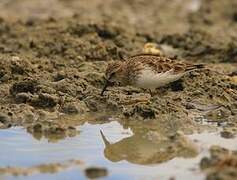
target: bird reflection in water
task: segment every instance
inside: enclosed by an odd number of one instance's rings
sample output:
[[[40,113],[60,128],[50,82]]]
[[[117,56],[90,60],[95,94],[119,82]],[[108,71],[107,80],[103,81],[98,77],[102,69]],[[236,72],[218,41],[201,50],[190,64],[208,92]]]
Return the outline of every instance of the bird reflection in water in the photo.
[[[174,158],[177,157],[189,158],[197,156],[197,150],[196,146],[183,135],[178,133],[172,136],[166,137],[161,135],[155,131],[140,131],[129,137],[123,139],[115,143],[110,143],[107,139],[102,131],[100,131],[104,144],[105,144],[104,155],[107,159],[113,162],[117,162],[125,160],[131,163],[144,165],[149,164],[153,164],[165,162]]]

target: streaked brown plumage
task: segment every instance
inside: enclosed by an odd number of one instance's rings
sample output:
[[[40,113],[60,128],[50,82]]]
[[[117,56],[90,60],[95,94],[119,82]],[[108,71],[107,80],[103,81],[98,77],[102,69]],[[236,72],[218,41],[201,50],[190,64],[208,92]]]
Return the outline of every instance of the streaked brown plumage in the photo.
[[[141,54],[129,57],[126,61],[117,61],[109,63],[105,74],[107,81],[108,82],[114,81],[118,82],[122,85],[130,85],[139,87],[147,89],[154,89],[165,85],[169,83],[177,80],[183,76],[186,73],[193,70],[203,68],[203,64],[192,64],[185,62],[183,62],[156,55],[146,54]],[[106,90],[107,84],[103,90],[101,94]]]

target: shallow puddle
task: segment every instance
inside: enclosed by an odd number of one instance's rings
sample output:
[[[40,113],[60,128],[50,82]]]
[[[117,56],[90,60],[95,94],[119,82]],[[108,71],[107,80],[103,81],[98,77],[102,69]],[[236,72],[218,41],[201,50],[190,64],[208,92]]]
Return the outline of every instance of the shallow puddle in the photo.
[[[46,170],[44,173],[35,171],[27,176],[22,175],[14,176],[8,173],[4,173],[0,175],[0,179],[69,179],[86,179],[84,169],[88,167],[102,167],[108,169],[108,175],[105,179],[168,179],[172,177],[176,179],[189,179],[191,176],[193,180],[198,179],[204,179],[205,175],[200,172],[198,164],[203,156],[208,155],[208,148],[212,145],[219,145],[231,149],[237,149],[236,139],[224,139],[217,133],[210,133],[194,134],[187,137],[195,144],[198,150],[198,155],[191,147],[184,145],[182,151],[176,152],[172,151],[167,155],[170,149],[170,142],[149,132],[139,134],[135,134],[129,129],[124,129],[116,120],[105,124],[93,125],[87,123],[82,126],[78,127],[81,133],[74,137],[68,137],[53,143],[46,139],[37,140],[23,128],[16,127],[0,131],[0,167],[4,168],[9,166],[14,167],[19,167],[30,168],[41,164],[56,163],[63,163],[72,159],[82,161],[82,163],[69,165],[62,168],[58,171],[54,173]],[[102,135],[99,131],[102,130]]]

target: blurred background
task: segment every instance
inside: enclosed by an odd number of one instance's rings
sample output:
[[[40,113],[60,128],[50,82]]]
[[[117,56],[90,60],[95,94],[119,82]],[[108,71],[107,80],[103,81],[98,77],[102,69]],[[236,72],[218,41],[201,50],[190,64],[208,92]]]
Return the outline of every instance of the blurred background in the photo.
[[[80,20],[91,20],[95,21],[102,20],[109,20],[125,24],[130,24],[143,29],[151,31],[151,30],[158,29],[163,32],[183,32],[188,28],[190,24],[202,23],[211,26],[221,23],[223,29],[226,27],[226,23],[237,21],[236,2],[235,0],[218,1],[212,0],[152,0],[150,1],[142,0],[89,0],[91,1],[84,0],[0,0],[0,15],[1,17],[13,20],[22,19],[46,19],[50,17],[58,18],[65,17],[70,17],[75,15],[80,16]],[[229,31],[227,28],[225,31]]]

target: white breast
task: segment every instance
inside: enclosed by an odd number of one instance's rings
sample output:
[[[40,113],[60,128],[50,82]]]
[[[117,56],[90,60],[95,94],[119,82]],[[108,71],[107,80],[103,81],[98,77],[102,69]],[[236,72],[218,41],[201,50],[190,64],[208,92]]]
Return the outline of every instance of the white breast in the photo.
[[[141,88],[150,89],[155,89],[159,87],[163,86],[171,82],[173,82],[177,80],[183,76],[184,74],[185,73],[178,74],[174,74],[172,69],[166,72],[162,73],[156,73],[149,68],[145,68],[147,69],[144,69],[137,80],[136,85],[137,86]]]

